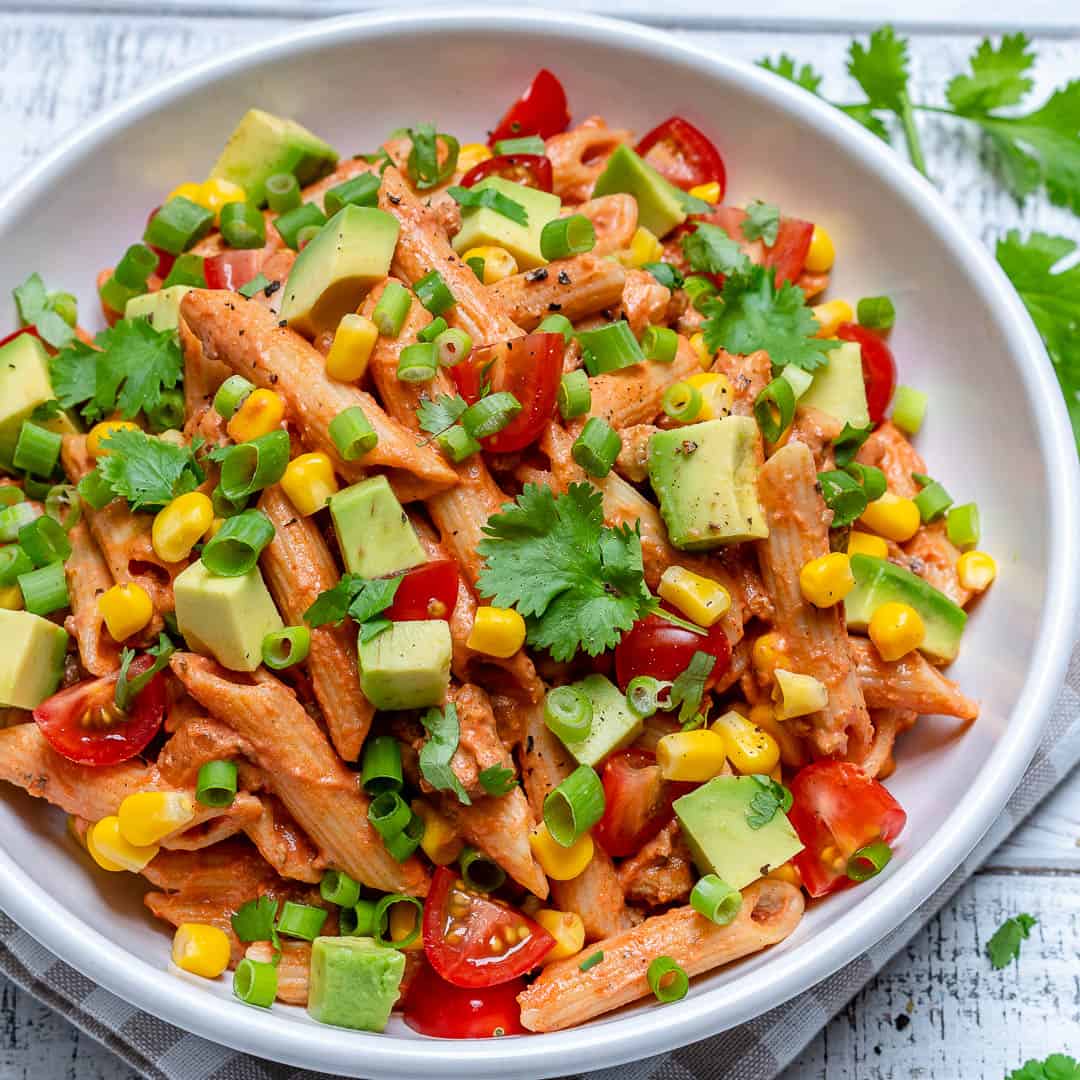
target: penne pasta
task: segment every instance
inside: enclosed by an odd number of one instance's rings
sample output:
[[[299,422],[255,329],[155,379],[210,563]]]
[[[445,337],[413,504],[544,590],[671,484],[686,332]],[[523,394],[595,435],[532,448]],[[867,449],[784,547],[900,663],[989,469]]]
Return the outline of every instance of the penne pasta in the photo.
[[[885,473],[889,491],[896,495],[911,498],[918,494],[920,487],[912,478],[913,473],[926,474],[926,464],[900,430],[891,421],[886,420],[879,425],[858,451],[856,458],[860,463],[878,467]]]
[[[80,660],[87,671],[94,675],[104,676],[119,669],[121,648],[108,633],[98,607],[98,598],[114,584],[112,575],[85,521],[80,521],[68,534],[72,552],[64,567],[73,614],[65,621],[65,626],[77,642]]]
[[[619,193],[600,197],[563,210],[563,215],[581,214],[589,218],[593,225],[597,241],[591,253],[598,256],[611,254],[629,247],[638,225],[638,206],[634,197],[624,193]]]
[[[594,253],[589,253],[553,262],[537,271],[529,271],[512,275],[488,287],[489,293],[509,314],[514,323],[527,330],[532,330],[549,314],[560,313],[574,323],[604,310],[614,311],[622,300],[627,273],[619,263]]]
[[[850,637],[849,646],[861,688],[868,706],[873,709],[891,709],[910,710],[920,714],[950,715],[966,721],[975,720],[979,713],[978,704],[962,694],[958,687],[917,652],[911,652],[898,661],[890,663],[883,660],[867,638]]]
[[[546,140],[546,154],[552,163],[555,192],[567,203],[583,202],[590,199],[597,179],[606,166],[608,157],[620,145],[632,142],[632,133],[625,129],[609,129],[601,117],[592,116],[573,130],[552,136]]]

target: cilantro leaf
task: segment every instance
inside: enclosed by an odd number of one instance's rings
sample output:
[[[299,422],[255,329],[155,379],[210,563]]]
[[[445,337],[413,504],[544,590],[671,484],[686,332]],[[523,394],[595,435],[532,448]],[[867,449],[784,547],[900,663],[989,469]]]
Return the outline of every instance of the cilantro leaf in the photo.
[[[988,941],[986,950],[994,969],[999,970],[1008,966],[1011,962],[1019,957],[1022,941],[1028,939],[1031,930],[1038,921],[1028,914],[1022,913],[1005,920]]]
[[[173,330],[157,332],[145,319],[120,320],[96,339],[104,352],[99,356],[94,404],[104,415],[116,408],[126,419],[131,419],[141,410],[152,409],[160,402],[162,388],[175,388],[182,376],[182,358],[176,334]]]
[[[898,113],[903,110],[906,100],[909,75],[906,39],[897,38],[892,26],[885,26],[873,32],[866,47],[854,40],[849,47],[848,71],[867,95],[869,107],[876,109],[885,109]]]
[[[360,627],[360,632],[359,639],[361,644],[365,644],[373,640],[388,629],[393,625],[393,621],[387,618],[376,617],[363,622]]]
[[[737,242],[728,236],[723,228],[707,223],[700,223],[694,231],[683,236],[681,242],[684,253],[692,269],[701,272],[716,274],[744,273],[749,269],[750,261]]]
[[[1033,86],[1033,80],[1025,75],[1035,62],[1035,53],[1027,51],[1031,43],[1023,32],[1003,37],[996,50],[989,39],[983,39],[970,59],[971,74],[961,74],[954,77],[947,86],[946,98],[957,114],[968,116],[986,112],[1000,107],[1018,104]]]
[[[95,392],[98,351],[80,340],[76,340],[49,359],[50,379],[57,399],[63,408],[68,409],[83,406],[83,415],[89,421],[99,419],[101,415],[91,404]]]
[[[694,723],[704,696],[705,687],[716,661],[714,656],[698,649],[693,655],[687,667],[674,678],[670,692],[671,706],[680,705],[679,721],[686,729],[690,729],[687,725],[693,724],[696,728],[703,725]]]
[[[455,185],[447,188],[447,193],[464,209],[487,208],[523,226],[527,226],[529,221],[526,207],[493,188],[466,188]]]
[[[275,949],[280,949],[280,944],[275,924],[278,908],[278,902],[267,895],[244,903],[231,918],[231,925],[238,939],[242,942],[271,941]]]
[[[75,330],[53,309],[57,298],[63,294],[49,294],[40,275],[33,272],[24,282],[12,291],[21,321],[26,325],[35,327],[41,339],[54,348],[60,349],[75,339]]]
[[[347,615],[363,624],[383,612],[392,602],[402,579],[401,575],[385,579],[367,579],[357,574],[346,574],[331,589],[322,591],[304,614],[305,621],[312,627],[341,623]],[[382,630],[377,632],[373,627],[364,640],[369,640]]]
[[[489,796],[498,797],[504,796],[510,793],[516,785],[516,776],[513,770],[501,766],[495,765],[482,770],[479,775],[479,782]]]
[[[774,62],[767,57],[758,60],[757,65],[817,95],[823,78],[810,64],[803,64],[800,68],[792,57],[782,52]]]
[[[871,106],[864,104],[856,105],[835,105],[838,109],[860,124],[876,136],[884,141],[888,142],[889,138],[888,130]]]
[[[752,796],[746,815],[747,824],[752,829],[757,830],[770,823],[778,812],[785,813],[790,809],[793,801],[792,793],[782,784],[765,775],[753,774],[751,777],[761,789]]]
[[[672,290],[683,287],[684,281],[683,276],[676,267],[664,262],[653,262],[643,264],[641,268],[651,274],[658,283]]]
[[[162,632],[156,644],[148,649],[146,654],[153,658],[153,663],[148,669],[133,678],[128,677],[130,666],[136,655],[134,650],[127,648],[122,649],[120,670],[114,693],[114,701],[117,708],[126,713],[135,699],[157,673],[167,666],[170,658],[176,650],[168,636]]]
[[[197,445],[186,447],[177,446],[133,429],[119,429],[111,432],[101,445],[111,452],[98,459],[97,472],[116,495],[125,498],[133,510],[162,507],[178,496],[194,490],[206,478],[193,453]]]
[[[38,422],[44,422],[52,419],[61,414],[62,408],[59,401],[54,398],[45,401],[36,406],[32,411],[30,415],[31,421]]]
[[[874,425],[869,423],[865,428],[854,427],[850,422],[846,422],[842,431],[833,439],[835,465],[839,468],[843,468],[854,460],[856,454],[872,433]]]
[[[454,395],[438,395],[434,400],[424,397],[417,408],[417,419],[422,430],[431,434],[438,435],[452,427],[469,406],[460,395]]]
[[[1070,1056],[1063,1054],[1052,1054],[1041,1062],[1034,1059],[1029,1060],[1020,1068],[1011,1072],[1005,1080],[1080,1080],[1080,1063]]]
[[[780,212],[778,207],[755,199],[746,207],[746,217],[741,226],[742,235],[749,241],[755,241],[761,239],[767,247],[772,247],[776,242],[779,230],[780,220]]]
[[[515,607],[526,620],[531,645],[549,650],[555,660],[569,660],[581,649],[593,657],[615,646],[631,625],[657,607],[644,582],[640,537],[629,525],[615,528],[604,525],[601,493],[588,484],[572,484],[566,493],[557,497],[548,488],[528,483],[516,500],[488,519],[478,550],[487,562],[477,582],[480,593],[498,606]]]
[[[381,613],[390,606],[403,579],[401,575],[391,578],[384,578],[365,581],[348,607],[348,614],[357,622],[361,624]]]
[[[437,790],[452,791],[463,805],[471,805],[471,800],[450,764],[458,747],[460,736],[460,727],[455,705],[451,701],[444,709],[432,708],[420,718],[428,736],[419,754],[419,764],[423,777]]]

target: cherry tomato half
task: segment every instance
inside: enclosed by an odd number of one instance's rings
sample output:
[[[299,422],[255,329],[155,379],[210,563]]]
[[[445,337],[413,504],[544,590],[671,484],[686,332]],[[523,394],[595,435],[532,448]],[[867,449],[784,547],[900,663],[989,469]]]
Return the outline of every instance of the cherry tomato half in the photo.
[[[540,69],[525,92],[508,110],[489,136],[487,145],[492,146],[499,140],[535,135],[539,135],[545,139],[566,129],[570,121],[565,90],[557,77],[547,69]]]
[[[540,436],[554,412],[562,370],[564,339],[559,333],[532,333],[523,338],[475,349],[468,358],[450,369],[462,397],[471,404],[479,399],[483,382],[489,381],[493,392],[509,391],[522,403],[522,411],[501,431],[481,441],[486,450],[497,454],[521,450]]]
[[[204,259],[204,272],[208,289],[219,289],[236,290],[254,279],[260,271],[265,257],[265,248],[228,251]]]
[[[805,848],[794,859],[810,896],[819,897],[852,884],[846,873],[848,859],[858,849],[879,840],[890,842],[903,830],[907,814],[885,787],[851,763],[824,760],[804,766],[789,785],[793,796],[793,804],[788,816]]]
[[[467,188],[490,176],[496,176],[520,184],[547,192],[551,192],[553,187],[553,175],[551,162],[546,156],[530,154],[498,155],[477,164],[462,177],[461,185]]]
[[[445,865],[436,871],[424,908],[423,937],[427,960],[441,977],[459,987],[488,987],[515,979],[535,967],[554,946],[554,938],[539,925],[508,904],[482,893],[459,888],[457,871]]]
[[[518,978],[495,986],[480,988],[462,988],[445,981],[429,965],[424,964],[410,986],[403,1005],[405,1023],[414,1030],[424,1035],[441,1038],[486,1038],[527,1033],[520,1020],[520,1010],[516,998],[525,988],[524,980]]]
[[[160,728],[165,709],[166,691],[164,677],[159,672],[138,695],[128,713],[120,713],[114,706],[114,695],[118,674],[81,682],[53,695],[32,712],[35,721],[53,749],[69,760],[85,765],[110,765],[125,761],[140,753],[148,744]],[[145,672],[154,662],[149,656],[144,655],[134,659],[128,673],[133,677]]]
[[[644,136],[637,145],[637,153],[673,184],[685,190],[709,182],[718,182],[721,199],[726,187],[726,170],[719,152],[709,138],[682,117],[675,116],[666,120]]]
[[[776,240],[771,247],[767,247],[761,239],[748,241],[741,230],[747,213],[739,207],[719,207],[712,214],[695,216],[693,220],[707,222],[718,225],[732,238],[736,240],[753,262],[776,269],[775,278],[777,286],[786,281],[795,282],[803,271],[813,233],[813,224],[798,218],[781,217]]]
[[[639,675],[647,675],[663,681],[671,681],[686,668],[697,651],[709,652],[716,658],[711,677],[715,681],[728,671],[731,659],[730,643],[720,624],[714,624],[705,637],[674,625],[656,614],[650,614],[643,620],[639,620],[622,638],[615,650],[616,680],[624,692],[630,680]]]
[[[406,571],[396,592],[391,606],[385,611],[384,616],[394,621],[409,621],[451,618],[458,597],[459,579],[456,563],[449,559],[435,559]]]
[[[856,323],[842,323],[837,330],[837,338],[860,343],[868,409],[871,421],[876,424],[882,421],[894,393],[897,376],[896,364],[890,349],[878,334]]]
[[[40,336],[35,326],[24,326],[17,330],[0,339],[0,347],[2,347],[22,334],[29,334],[40,339]]]

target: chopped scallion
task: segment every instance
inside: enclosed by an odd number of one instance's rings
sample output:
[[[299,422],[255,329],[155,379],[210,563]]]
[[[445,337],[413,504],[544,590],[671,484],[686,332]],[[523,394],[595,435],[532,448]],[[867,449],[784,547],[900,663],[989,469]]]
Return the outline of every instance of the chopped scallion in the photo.
[[[604,790],[596,771],[587,765],[581,765],[546,796],[543,806],[543,819],[553,839],[563,847],[570,847],[602,818],[605,806]]]
[[[343,460],[348,461],[358,460],[375,448],[378,442],[378,436],[360,406],[353,406],[336,415],[328,426],[329,434]]]
[[[213,575],[231,577],[244,575],[254,568],[262,551],[275,535],[274,527],[267,517],[259,511],[252,509],[227,518],[219,530],[203,548],[202,561],[207,570]]]
[[[594,376],[643,362],[645,357],[626,320],[620,320],[596,329],[579,332],[577,338],[582,349],[583,363],[589,374]]]
[[[235,762],[227,760],[213,760],[202,765],[198,773],[195,793],[197,801],[202,805],[218,808],[231,806],[235,799],[238,787],[238,768]]]
[[[622,447],[621,438],[616,430],[601,417],[591,416],[572,446],[571,453],[574,461],[591,476],[601,478],[607,476],[614,464]]]
[[[557,407],[563,419],[568,420],[588,413],[591,407],[591,390],[587,373],[581,368],[561,375],[557,399]]]
[[[283,670],[302,662],[307,658],[310,649],[311,633],[307,626],[294,625],[269,633],[264,637],[261,648],[262,658],[265,665],[273,670]]]

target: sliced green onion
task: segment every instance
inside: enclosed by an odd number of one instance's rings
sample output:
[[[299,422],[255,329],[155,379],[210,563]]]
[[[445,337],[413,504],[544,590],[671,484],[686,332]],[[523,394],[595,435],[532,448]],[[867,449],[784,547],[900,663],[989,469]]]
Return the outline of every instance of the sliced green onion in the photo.
[[[221,208],[219,218],[222,237],[229,247],[237,249],[252,249],[264,247],[266,240],[265,219],[261,211],[250,203],[238,201],[226,204]]]
[[[660,694],[671,689],[672,683],[668,682],[662,682],[650,676],[636,676],[627,684],[626,693],[626,700],[629,709],[638,716],[644,719],[654,715],[660,708]]]
[[[297,233],[296,237],[297,251],[301,250],[316,237],[321,230],[322,226],[315,224],[304,225]]]
[[[607,421],[599,417],[594,416],[589,418],[573,445],[571,451],[574,461],[593,477],[602,478],[608,475],[617,458],[622,446],[621,437]]]
[[[214,224],[215,213],[186,198],[178,196],[169,200],[156,211],[148,223],[142,238],[146,244],[174,255],[180,255],[208,233]],[[154,267],[158,261],[155,255]]]
[[[158,401],[154,406],[144,407],[144,414],[151,432],[159,434],[171,430],[177,432],[182,428],[186,417],[185,401],[183,391],[178,388],[162,389]]]
[[[238,964],[234,973],[233,986],[234,995],[245,1004],[268,1009],[273,1003],[277,995],[278,975],[277,968],[274,963],[255,961],[245,957]]]
[[[396,338],[400,332],[411,306],[412,296],[404,286],[396,281],[388,281],[372,313],[372,320],[383,337]]]
[[[452,367],[466,359],[470,353],[473,345],[471,336],[463,330],[456,328],[450,328],[443,331],[434,342],[438,351],[438,364],[442,367]]]
[[[286,246],[294,250],[300,250],[300,231],[311,226],[321,228],[326,222],[326,217],[315,203],[305,203],[282,214],[274,220],[274,225]]]
[[[905,385],[897,386],[893,403],[892,420],[894,424],[907,434],[912,435],[916,434],[920,429],[925,417],[928,401],[928,396],[925,392],[919,391]]]
[[[403,831],[411,820],[412,812],[397,790],[385,790],[371,801],[368,808],[368,820],[384,840]]]
[[[228,760],[213,760],[202,765],[198,773],[195,793],[197,801],[203,805],[216,808],[231,806],[235,799],[238,787],[238,768],[235,762]]]
[[[958,548],[965,549],[977,546],[980,539],[980,520],[977,504],[969,503],[953,507],[948,511],[946,521],[946,531],[948,539]]]
[[[581,765],[546,796],[543,806],[543,819],[552,837],[563,847],[570,847],[602,818],[605,806],[604,790],[596,771],[587,765]]]
[[[379,437],[360,406],[353,406],[340,413],[331,420],[328,429],[335,446],[344,461],[357,461],[376,447]]]
[[[763,436],[768,443],[776,443],[790,426],[794,418],[796,401],[794,392],[791,385],[785,378],[779,377],[770,382],[758,395],[754,403],[754,415]]]
[[[560,333],[564,339],[564,344],[569,344],[574,334],[573,325],[567,317],[558,313],[554,313],[545,317],[536,328],[536,332],[543,333]]]
[[[418,340],[422,342],[434,342],[448,327],[446,320],[440,316],[435,318],[417,334]]]
[[[324,206],[328,217],[332,217],[347,205],[377,207],[380,178],[376,173],[362,173],[328,190],[324,196]]]
[[[82,514],[82,509],[77,490],[72,484],[59,484],[50,488],[45,501],[45,512],[60,524],[65,531],[70,531],[80,521]]]
[[[880,873],[891,860],[892,856],[892,850],[886,842],[878,840],[859,849],[852,854],[847,863],[846,876],[857,884],[866,881]]]
[[[71,554],[72,548],[66,532],[56,520],[46,514],[28,523],[21,528],[18,537],[19,546],[24,550],[36,567],[43,567],[55,562],[64,562]]]
[[[593,708],[591,700],[583,691],[572,685],[566,685],[549,690],[545,698],[544,709],[544,723],[564,743],[578,742],[586,738],[591,730],[593,719]]]
[[[432,381],[438,369],[438,350],[434,342],[419,342],[408,345],[401,349],[397,367],[397,378],[401,381],[413,383]]]
[[[547,153],[544,140],[538,134],[514,138],[499,140],[492,146],[492,153],[497,156],[505,155],[524,154],[543,156]]]
[[[22,421],[13,454],[13,463],[16,468],[45,477],[51,475],[59,460],[62,437],[58,434],[29,421]]]
[[[522,407],[520,402],[512,393],[501,391],[482,398],[467,408],[460,418],[460,423],[471,437],[477,440],[496,434],[510,423],[521,411]]]
[[[857,320],[860,325],[877,330],[883,330],[890,329],[895,323],[895,310],[892,300],[888,296],[862,297],[857,304]]]
[[[405,169],[417,190],[427,190],[438,186],[450,177],[456,169],[460,148],[458,139],[445,133],[437,133],[431,124],[420,124],[414,129],[406,130],[412,144]],[[446,149],[446,155],[440,165],[438,143],[441,139]]]
[[[738,914],[742,905],[742,894],[730,886],[715,874],[710,873],[699,879],[691,891],[690,898],[691,906],[700,914],[714,923],[722,926],[730,924]]]
[[[587,414],[591,408],[591,389],[587,373],[581,368],[561,375],[557,399],[558,410],[564,420]]]
[[[40,516],[40,511],[31,503],[25,501],[0,509],[0,542],[11,542],[17,539],[22,528]]]
[[[230,500],[224,494],[219,484],[211,491],[211,498],[214,517],[227,518],[234,517],[243,511],[247,505],[248,499]]]
[[[25,473],[23,479],[23,484],[27,500],[41,501],[46,497],[52,485],[52,478],[41,478],[29,473]]]
[[[683,287],[695,310],[701,311],[705,303],[717,295],[718,289],[713,281],[701,275],[692,275],[685,278]]]
[[[265,189],[269,207],[276,214],[282,214],[297,208],[301,203],[301,196],[299,184],[294,174],[290,173],[278,173],[270,176],[265,183]]]
[[[651,962],[647,971],[647,981],[655,997],[662,1003],[672,1003],[685,997],[689,988],[689,980],[685,971],[675,960],[668,956],[659,956]]]
[[[342,908],[352,908],[357,904],[360,898],[360,885],[345,872],[335,869],[329,869],[324,874],[320,882],[320,896],[326,901]],[[372,903],[372,911],[375,909]]]
[[[196,288],[206,288],[207,284],[205,276],[205,257],[189,253],[177,256],[169,273],[162,285],[163,290],[178,285],[185,285]]]
[[[845,471],[855,479],[863,489],[868,502],[873,502],[886,493],[887,483],[884,472],[879,468],[852,461],[845,467]]]
[[[788,364],[780,371],[780,377],[789,383],[797,401],[807,392],[813,381],[813,374],[792,364]]]
[[[65,292],[55,292],[50,295],[48,301],[48,308],[61,318],[69,327],[74,328],[78,320],[78,310],[77,299],[73,294]]]
[[[435,442],[446,456],[455,463],[460,463],[482,449],[481,445],[459,424],[455,424],[435,437]]]
[[[867,494],[862,485],[846,472],[834,470],[818,474],[818,480],[825,503],[832,510],[834,515],[831,527],[838,528],[852,524],[865,510],[868,504]]]
[[[642,350],[647,359],[667,364],[673,362],[676,356],[678,347],[678,335],[675,330],[668,327],[650,325],[644,332],[641,343]]]
[[[495,861],[485,854],[472,847],[464,847],[458,859],[462,877],[468,887],[483,892],[491,892],[499,888],[506,881],[506,873]]]
[[[286,900],[279,917],[276,928],[279,934],[307,941],[313,941],[319,936],[329,914],[326,909]]]
[[[83,500],[89,504],[92,509],[97,510],[102,509],[114,499],[115,495],[110,484],[101,476],[100,471],[96,468],[85,475],[76,485],[76,489]],[[0,526],[0,539],[4,539],[2,528]]]
[[[579,964],[579,970],[584,973],[603,961],[604,957],[604,951],[600,950],[593,953]]]
[[[684,381],[675,383],[667,387],[662,398],[662,408],[666,415],[680,423],[691,423],[701,411],[703,400],[700,392],[694,385]]]
[[[384,895],[375,905],[373,935],[378,944],[400,949],[404,949],[418,940],[422,928],[423,902],[415,897],[400,893]],[[407,937],[399,941],[389,939],[389,910],[398,903],[407,903],[415,906],[416,912],[414,928]]]
[[[952,505],[954,500],[940,482],[927,479],[928,481],[913,501],[918,508],[923,523],[929,523],[941,517]]]
[[[621,369],[644,361],[645,357],[626,320],[620,320],[596,329],[578,332],[576,336],[582,349],[583,364],[591,376]]]
[[[362,761],[361,784],[367,794],[374,797],[387,792],[400,792],[403,787],[403,777],[401,748],[397,739],[389,735],[380,735],[366,740]]]
[[[434,316],[440,315],[454,305],[456,301],[451,291],[439,271],[432,270],[417,281],[414,286],[414,291],[421,304]]]
[[[478,280],[483,284],[485,273],[485,261],[482,257],[474,256],[465,260],[467,266],[471,269]]]
[[[423,836],[425,828],[424,820],[416,814],[412,814],[411,818],[403,830],[384,838],[384,845],[393,858],[400,863],[409,858],[417,848]]]
[[[215,394],[212,405],[216,412],[226,420],[230,420],[237,410],[254,390],[256,386],[242,376],[238,375],[232,375],[223,382]]]
[[[359,898],[354,905],[343,907],[339,914],[339,931],[342,936],[355,936],[368,937],[372,936],[375,926],[375,920],[376,902]]]
[[[14,484],[0,484],[0,509],[9,507],[25,501],[26,498],[22,490]]]
[[[0,587],[8,587],[16,584],[19,577],[30,572],[34,569],[34,563],[28,554],[18,544],[11,544],[0,548]]]
[[[127,288],[141,292],[145,290],[148,279],[155,271],[158,265],[158,255],[145,244],[137,243],[129,246],[113,271],[113,276],[118,284]]]
[[[585,215],[578,213],[553,219],[545,224],[541,233],[541,252],[545,260],[552,261],[591,251],[596,246],[596,234],[592,221]]]
[[[217,533],[203,548],[202,557],[203,564],[211,574],[228,577],[242,576],[254,568],[262,551],[273,538],[276,530],[267,517],[259,511],[252,509],[227,518]]]
[[[55,562],[48,565],[20,575],[17,579],[23,598],[25,608],[29,613],[43,616],[68,607],[70,601],[62,562]]]
[[[254,439],[226,448],[214,459],[220,461],[220,487],[225,497],[231,501],[242,500],[280,480],[289,462],[290,442],[288,433],[280,428]]]
[[[283,670],[302,662],[307,658],[310,649],[311,637],[310,629],[303,625],[295,625],[267,634],[263,639],[261,649],[263,663],[273,670]]]

